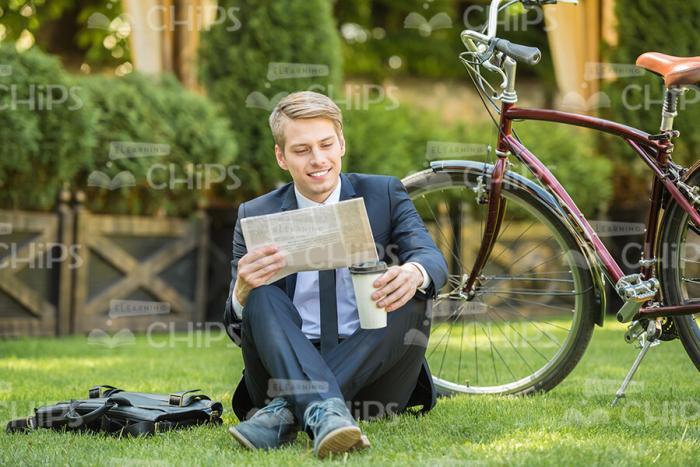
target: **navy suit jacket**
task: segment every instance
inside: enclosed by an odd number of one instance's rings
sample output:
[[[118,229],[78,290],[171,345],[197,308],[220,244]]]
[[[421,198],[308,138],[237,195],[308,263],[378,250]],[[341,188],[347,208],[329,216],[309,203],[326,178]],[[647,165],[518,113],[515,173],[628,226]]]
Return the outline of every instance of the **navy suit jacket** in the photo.
[[[341,186],[340,201],[363,197],[379,257],[389,264],[400,265],[410,261],[417,262],[423,266],[431,279],[431,284],[425,293],[417,292],[416,297],[426,301],[426,313],[430,312],[431,301],[446,282],[448,271],[444,257],[434,243],[401,182],[396,177],[351,173],[341,173]],[[237,318],[232,305],[232,294],[237,275],[238,262],[247,251],[240,224],[240,220],[246,217],[268,214],[297,209],[297,204],[293,183],[289,183],[277,189],[240,205],[233,240],[232,280],[225,308],[224,319],[228,335],[240,347],[241,321]],[[408,406],[422,405],[425,412],[434,406],[436,394],[426,360]],[[248,412],[244,408],[250,401],[242,379],[233,399],[234,410],[240,419]],[[272,283],[284,291],[293,299],[296,282],[296,273]]]

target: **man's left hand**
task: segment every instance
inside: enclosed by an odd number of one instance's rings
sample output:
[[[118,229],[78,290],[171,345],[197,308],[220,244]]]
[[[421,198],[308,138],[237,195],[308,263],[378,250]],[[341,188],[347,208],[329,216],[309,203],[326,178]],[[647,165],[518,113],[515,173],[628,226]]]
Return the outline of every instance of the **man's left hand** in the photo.
[[[415,265],[409,264],[405,264],[401,266],[390,266],[385,273],[376,280],[373,284],[377,289],[371,296],[373,300],[377,301],[378,306],[388,312],[394,311],[398,309],[408,302],[415,294],[417,289],[423,282],[423,276],[421,272]]]

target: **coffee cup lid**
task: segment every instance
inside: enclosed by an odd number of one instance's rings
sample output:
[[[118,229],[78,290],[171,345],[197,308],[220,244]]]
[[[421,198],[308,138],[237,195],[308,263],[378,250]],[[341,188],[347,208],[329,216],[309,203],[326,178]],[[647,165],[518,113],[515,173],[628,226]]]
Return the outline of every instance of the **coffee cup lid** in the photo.
[[[370,261],[353,265],[349,267],[349,271],[353,274],[368,274],[380,272],[383,272],[387,270],[387,264],[383,261]]]

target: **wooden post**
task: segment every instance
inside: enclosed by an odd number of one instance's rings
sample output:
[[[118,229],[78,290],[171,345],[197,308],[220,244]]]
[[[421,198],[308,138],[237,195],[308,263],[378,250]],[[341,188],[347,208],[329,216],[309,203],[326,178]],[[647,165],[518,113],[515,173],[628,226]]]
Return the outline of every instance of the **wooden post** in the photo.
[[[85,194],[81,191],[77,191],[74,197],[75,202],[73,218],[74,226],[74,243],[81,258],[81,265],[72,270],[71,305],[71,332],[74,333],[82,330],[77,321],[80,315],[79,307],[83,306],[86,301],[87,293],[87,282],[86,277],[88,269],[89,253],[87,250],[89,247],[86,241],[86,232],[89,222],[89,214],[84,206]]]
[[[74,246],[74,213],[69,204],[71,197],[70,191],[65,187],[60,191],[57,206],[58,223],[59,221],[58,241],[62,248],[68,249],[67,259],[60,262],[57,278],[58,282],[58,292],[56,324],[56,332],[58,336],[64,336],[71,332],[71,324],[73,275],[72,271],[73,267],[72,253]]]
[[[210,220],[205,210],[206,206],[206,198],[201,198],[198,203],[198,208],[195,215],[197,222],[196,240],[197,244],[197,266],[195,296],[195,308],[194,312],[195,318],[202,321],[206,318],[208,262],[209,256],[209,228]]]

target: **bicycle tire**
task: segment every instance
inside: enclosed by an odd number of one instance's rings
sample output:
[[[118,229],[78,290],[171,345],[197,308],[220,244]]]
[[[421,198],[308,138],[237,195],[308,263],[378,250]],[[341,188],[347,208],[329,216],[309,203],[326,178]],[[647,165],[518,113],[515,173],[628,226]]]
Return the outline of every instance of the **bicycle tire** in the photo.
[[[665,305],[679,305],[687,301],[690,297],[689,285],[684,286],[682,276],[687,268],[682,262],[681,253],[687,244],[688,226],[688,214],[671,198],[666,208],[660,236],[659,251],[656,256],[660,259],[661,282],[661,289]],[[696,318],[692,315],[672,317],[680,340],[688,355],[696,367],[700,372],[700,327]],[[700,172],[695,172],[686,183],[692,186],[697,186],[700,182]],[[692,232],[693,238],[700,246],[700,235],[696,232]],[[690,288],[697,290],[694,283]]]
[[[596,300],[591,272],[578,243],[575,237],[550,204],[544,202],[532,193],[527,184],[534,185],[523,177],[507,171],[503,185],[503,195],[511,205],[514,201],[529,209],[543,220],[543,224],[555,233],[561,244],[574,257],[582,259],[574,262],[572,272],[576,279],[576,290],[580,292],[576,301],[575,326],[554,359],[548,365],[518,380],[491,386],[466,386],[434,374],[433,379],[439,393],[444,394],[466,393],[475,394],[516,394],[521,395],[550,390],[560,383],[574,368],[584,353],[590,341],[594,327]],[[460,188],[473,189],[479,183],[478,179],[483,175],[482,182],[488,184],[493,165],[473,162],[457,169],[433,168],[406,177],[403,182],[414,204],[427,193],[434,193],[452,188]],[[507,209],[505,223],[509,217]],[[431,233],[435,239],[436,234]]]

